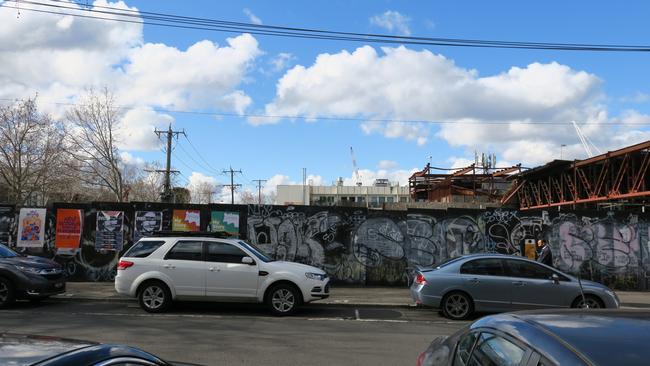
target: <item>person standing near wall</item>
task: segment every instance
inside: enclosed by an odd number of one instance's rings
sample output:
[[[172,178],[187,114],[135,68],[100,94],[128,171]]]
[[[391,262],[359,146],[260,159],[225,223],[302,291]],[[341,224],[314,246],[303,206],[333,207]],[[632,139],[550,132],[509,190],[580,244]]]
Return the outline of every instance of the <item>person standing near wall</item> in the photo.
[[[538,251],[537,261],[541,263],[549,266],[553,266],[553,262],[552,253],[550,247],[547,242],[543,239],[539,239],[537,243],[537,253]]]

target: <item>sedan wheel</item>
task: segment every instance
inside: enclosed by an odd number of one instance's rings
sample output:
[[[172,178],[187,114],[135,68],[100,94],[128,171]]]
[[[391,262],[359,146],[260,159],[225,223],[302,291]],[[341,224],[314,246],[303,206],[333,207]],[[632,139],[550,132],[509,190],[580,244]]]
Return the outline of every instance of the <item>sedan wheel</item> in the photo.
[[[7,280],[3,278],[0,278],[0,308],[8,306],[14,301],[14,292],[12,283]]]
[[[300,303],[300,297],[296,290],[292,286],[286,285],[279,285],[271,290],[267,300],[267,304],[272,312],[276,315],[288,315],[294,312]]]
[[[600,301],[596,298],[592,296],[585,296],[584,299],[581,295],[577,301],[574,306],[576,308],[590,308],[594,309],[603,308],[603,307]]]
[[[161,284],[157,283],[150,283],[145,286],[141,291],[139,297],[140,305],[145,311],[154,313],[161,312],[166,310],[171,300],[169,292],[165,286]]]
[[[459,292],[455,292],[448,295],[444,298],[442,306],[443,314],[447,317],[451,319],[458,320],[466,319],[473,311],[473,305],[472,301],[468,296],[463,293]]]

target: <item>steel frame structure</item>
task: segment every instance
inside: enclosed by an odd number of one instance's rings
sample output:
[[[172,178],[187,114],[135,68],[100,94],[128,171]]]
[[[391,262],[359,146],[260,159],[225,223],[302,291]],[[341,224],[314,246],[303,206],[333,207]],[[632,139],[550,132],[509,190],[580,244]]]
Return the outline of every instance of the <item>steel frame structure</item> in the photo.
[[[650,197],[650,141],[637,144],[583,160],[569,161],[554,161],[544,166],[527,171],[516,176],[515,182],[510,191],[505,194],[501,202],[506,205],[517,195],[521,210],[599,202],[610,200],[633,199],[645,197]]]

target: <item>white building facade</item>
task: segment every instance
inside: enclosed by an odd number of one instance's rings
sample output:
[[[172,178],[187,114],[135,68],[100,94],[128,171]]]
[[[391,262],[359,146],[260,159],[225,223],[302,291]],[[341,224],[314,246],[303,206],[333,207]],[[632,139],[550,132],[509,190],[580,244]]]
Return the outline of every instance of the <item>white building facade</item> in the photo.
[[[410,202],[409,191],[408,186],[391,185],[388,184],[380,186],[353,186],[333,185],[329,186],[291,185],[277,185],[276,205],[306,205],[329,206],[374,207],[382,207],[384,203]]]

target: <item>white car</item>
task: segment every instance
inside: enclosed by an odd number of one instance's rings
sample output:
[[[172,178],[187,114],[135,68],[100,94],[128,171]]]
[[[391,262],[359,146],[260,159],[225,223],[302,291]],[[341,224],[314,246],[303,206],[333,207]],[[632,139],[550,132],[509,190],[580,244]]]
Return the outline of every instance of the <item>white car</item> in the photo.
[[[115,284],[115,288],[118,293],[138,298],[141,307],[148,312],[161,312],[166,310],[174,300],[194,300],[203,301],[210,300],[228,302],[252,302],[265,303],[275,315],[287,315],[293,313],[300,304],[329,297],[329,278],[322,269],[298,263],[272,260],[256,247],[241,240],[212,238],[208,237],[148,237],[140,240],[120,258]]]

